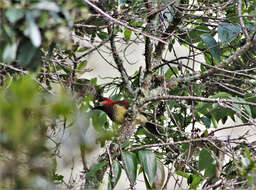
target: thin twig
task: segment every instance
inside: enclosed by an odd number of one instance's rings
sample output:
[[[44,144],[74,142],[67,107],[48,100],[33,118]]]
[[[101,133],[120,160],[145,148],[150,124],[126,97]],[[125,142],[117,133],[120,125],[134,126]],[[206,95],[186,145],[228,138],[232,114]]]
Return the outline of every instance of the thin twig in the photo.
[[[9,68],[15,71],[19,72],[23,74],[29,74],[29,72],[27,71],[25,71],[21,69],[14,67],[10,65],[6,64],[0,62],[0,66],[1,65],[5,67]]]
[[[209,133],[207,136],[211,136],[215,133],[222,130],[231,129],[241,127],[253,125],[254,124],[248,123],[242,123],[244,124],[239,124],[225,127],[219,128]]]
[[[209,141],[212,139],[210,138],[196,138],[194,139],[186,140],[173,142],[165,143],[164,143],[148,144],[136,147],[133,147],[129,150],[131,151],[135,151],[143,149],[155,147],[166,146],[174,145],[183,144],[188,144],[192,142],[204,142]]]
[[[111,28],[111,26],[108,27],[108,32],[110,36],[110,42],[112,54],[115,62],[121,75],[122,79],[125,84],[126,88],[132,96],[133,94],[134,96],[134,92],[129,81],[129,78],[125,69],[123,65],[123,61],[120,57],[117,51],[117,50],[114,40],[114,36],[113,32]]]
[[[239,17],[240,23],[242,30],[242,31],[245,36],[247,40],[247,42],[250,38],[246,29],[245,25],[243,21],[243,18],[241,17],[242,13],[241,8],[242,10],[242,1],[240,0],[238,0],[238,9],[237,7]]]
[[[113,164],[109,148],[109,145],[108,147],[107,145],[106,150],[108,157],[110,168],[110,179],[111,189],[113,189],[115,185],[114,179],[113,168]]]
[[[218,99],[208,98],[192,96],[180,96],[170,95],[168,96],[158,96],[147,98],[146,98],[141,102],[145,103],[153,101],[162,100],[169,100],[173,99],[178,100],[189,100],[205,102],[213,103],[226,104],[224,103],[240,104],[247,105],[256,106],[256,103],[250,102],[244,102],[228,99],[224,99],[216,98]]]
[[[131,30],[136,33],[141,34],[152,39],[159,41],[166,44],[167,42],[155,36],[149,34],[145,32],[139,30],[130,26],[123,22],[114,18],[108,14],[106,13],[94,4],[88,0],[84,0],[84,2],[85,2],[95,9],[98,13],[102,14],[107,20],[109,20],[114,23],[122,26]]]
[[[176,1],[177,0],[174,0],[170,2],[165,5],[160,7],[157,9],[155,9],[148,14],[147,17],[149,17],[153,15],[155,15],[160,12],[167,8],[168,7],[173,5]]]

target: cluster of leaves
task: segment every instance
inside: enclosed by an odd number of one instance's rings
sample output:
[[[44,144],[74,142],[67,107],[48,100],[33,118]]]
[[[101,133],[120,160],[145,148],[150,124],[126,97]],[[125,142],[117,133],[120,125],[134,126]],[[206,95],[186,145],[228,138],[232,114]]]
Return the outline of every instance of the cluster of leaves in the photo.
[[[5,82],[1,88],[0,105],[0,129],[1,133],[0,137],[1,157],[1,189],[10,189],[43,188],[45,189],[54,187],[53,184],[56,167],[55,158],[47,145],[48,137],[48,133],[50,128],[54,129],[56,119],[69,116],[74,111],[74,103],[71,98],[70,99],[66,93],[61,94],[57,97],[51,96],[41,90],[39,85],[29,77],[17,76],[13,78],[6,78]]]

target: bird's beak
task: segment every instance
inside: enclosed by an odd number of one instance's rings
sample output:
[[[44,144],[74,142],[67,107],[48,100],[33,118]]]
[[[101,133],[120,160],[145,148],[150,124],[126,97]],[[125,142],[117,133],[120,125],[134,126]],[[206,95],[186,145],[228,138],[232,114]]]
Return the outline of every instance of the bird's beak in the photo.
[[[99,102],[93,109],[92,107],[92,110],[99,109],[97,110],[102,110],[103,108],[103,104],[104,106],[103,102]]]

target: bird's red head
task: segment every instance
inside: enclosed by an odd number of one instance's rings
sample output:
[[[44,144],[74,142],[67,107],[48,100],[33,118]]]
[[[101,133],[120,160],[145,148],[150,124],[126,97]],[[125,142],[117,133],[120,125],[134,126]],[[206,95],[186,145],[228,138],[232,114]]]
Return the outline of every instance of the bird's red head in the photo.
[[[113,100],[109,98],[103,97],[103,101],[101,102],[100,103],[101,106],[106,107],[110,107],[114,105],[114,104],[118,104],[124,106],[126,108],[130,107],[129,106],[129,102],[125,100]]]
[[[100,103],[103,105],[110,105],[115,103],[115,101],[109,98],[103,97],[103,101]]]

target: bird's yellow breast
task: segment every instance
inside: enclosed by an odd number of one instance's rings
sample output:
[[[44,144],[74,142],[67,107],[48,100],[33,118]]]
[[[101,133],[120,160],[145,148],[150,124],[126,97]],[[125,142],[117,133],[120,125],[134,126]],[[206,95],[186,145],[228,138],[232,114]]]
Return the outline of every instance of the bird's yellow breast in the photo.
[[[113,107],[113,118],[116,123],[121,124],[124,122],[127,111],[127,109],[123,106],[116,104]],[[138,124],[143,125],[147,122],[147,118],[143,115],[142,114],[138,114],[135,119],[132,123],[132,125],[136,125]]]
[[[113,106],[113,119],[116,123],[121,124],[124,122],[125,116],[127,112],[127,109],[123,106],[116,104]]]

